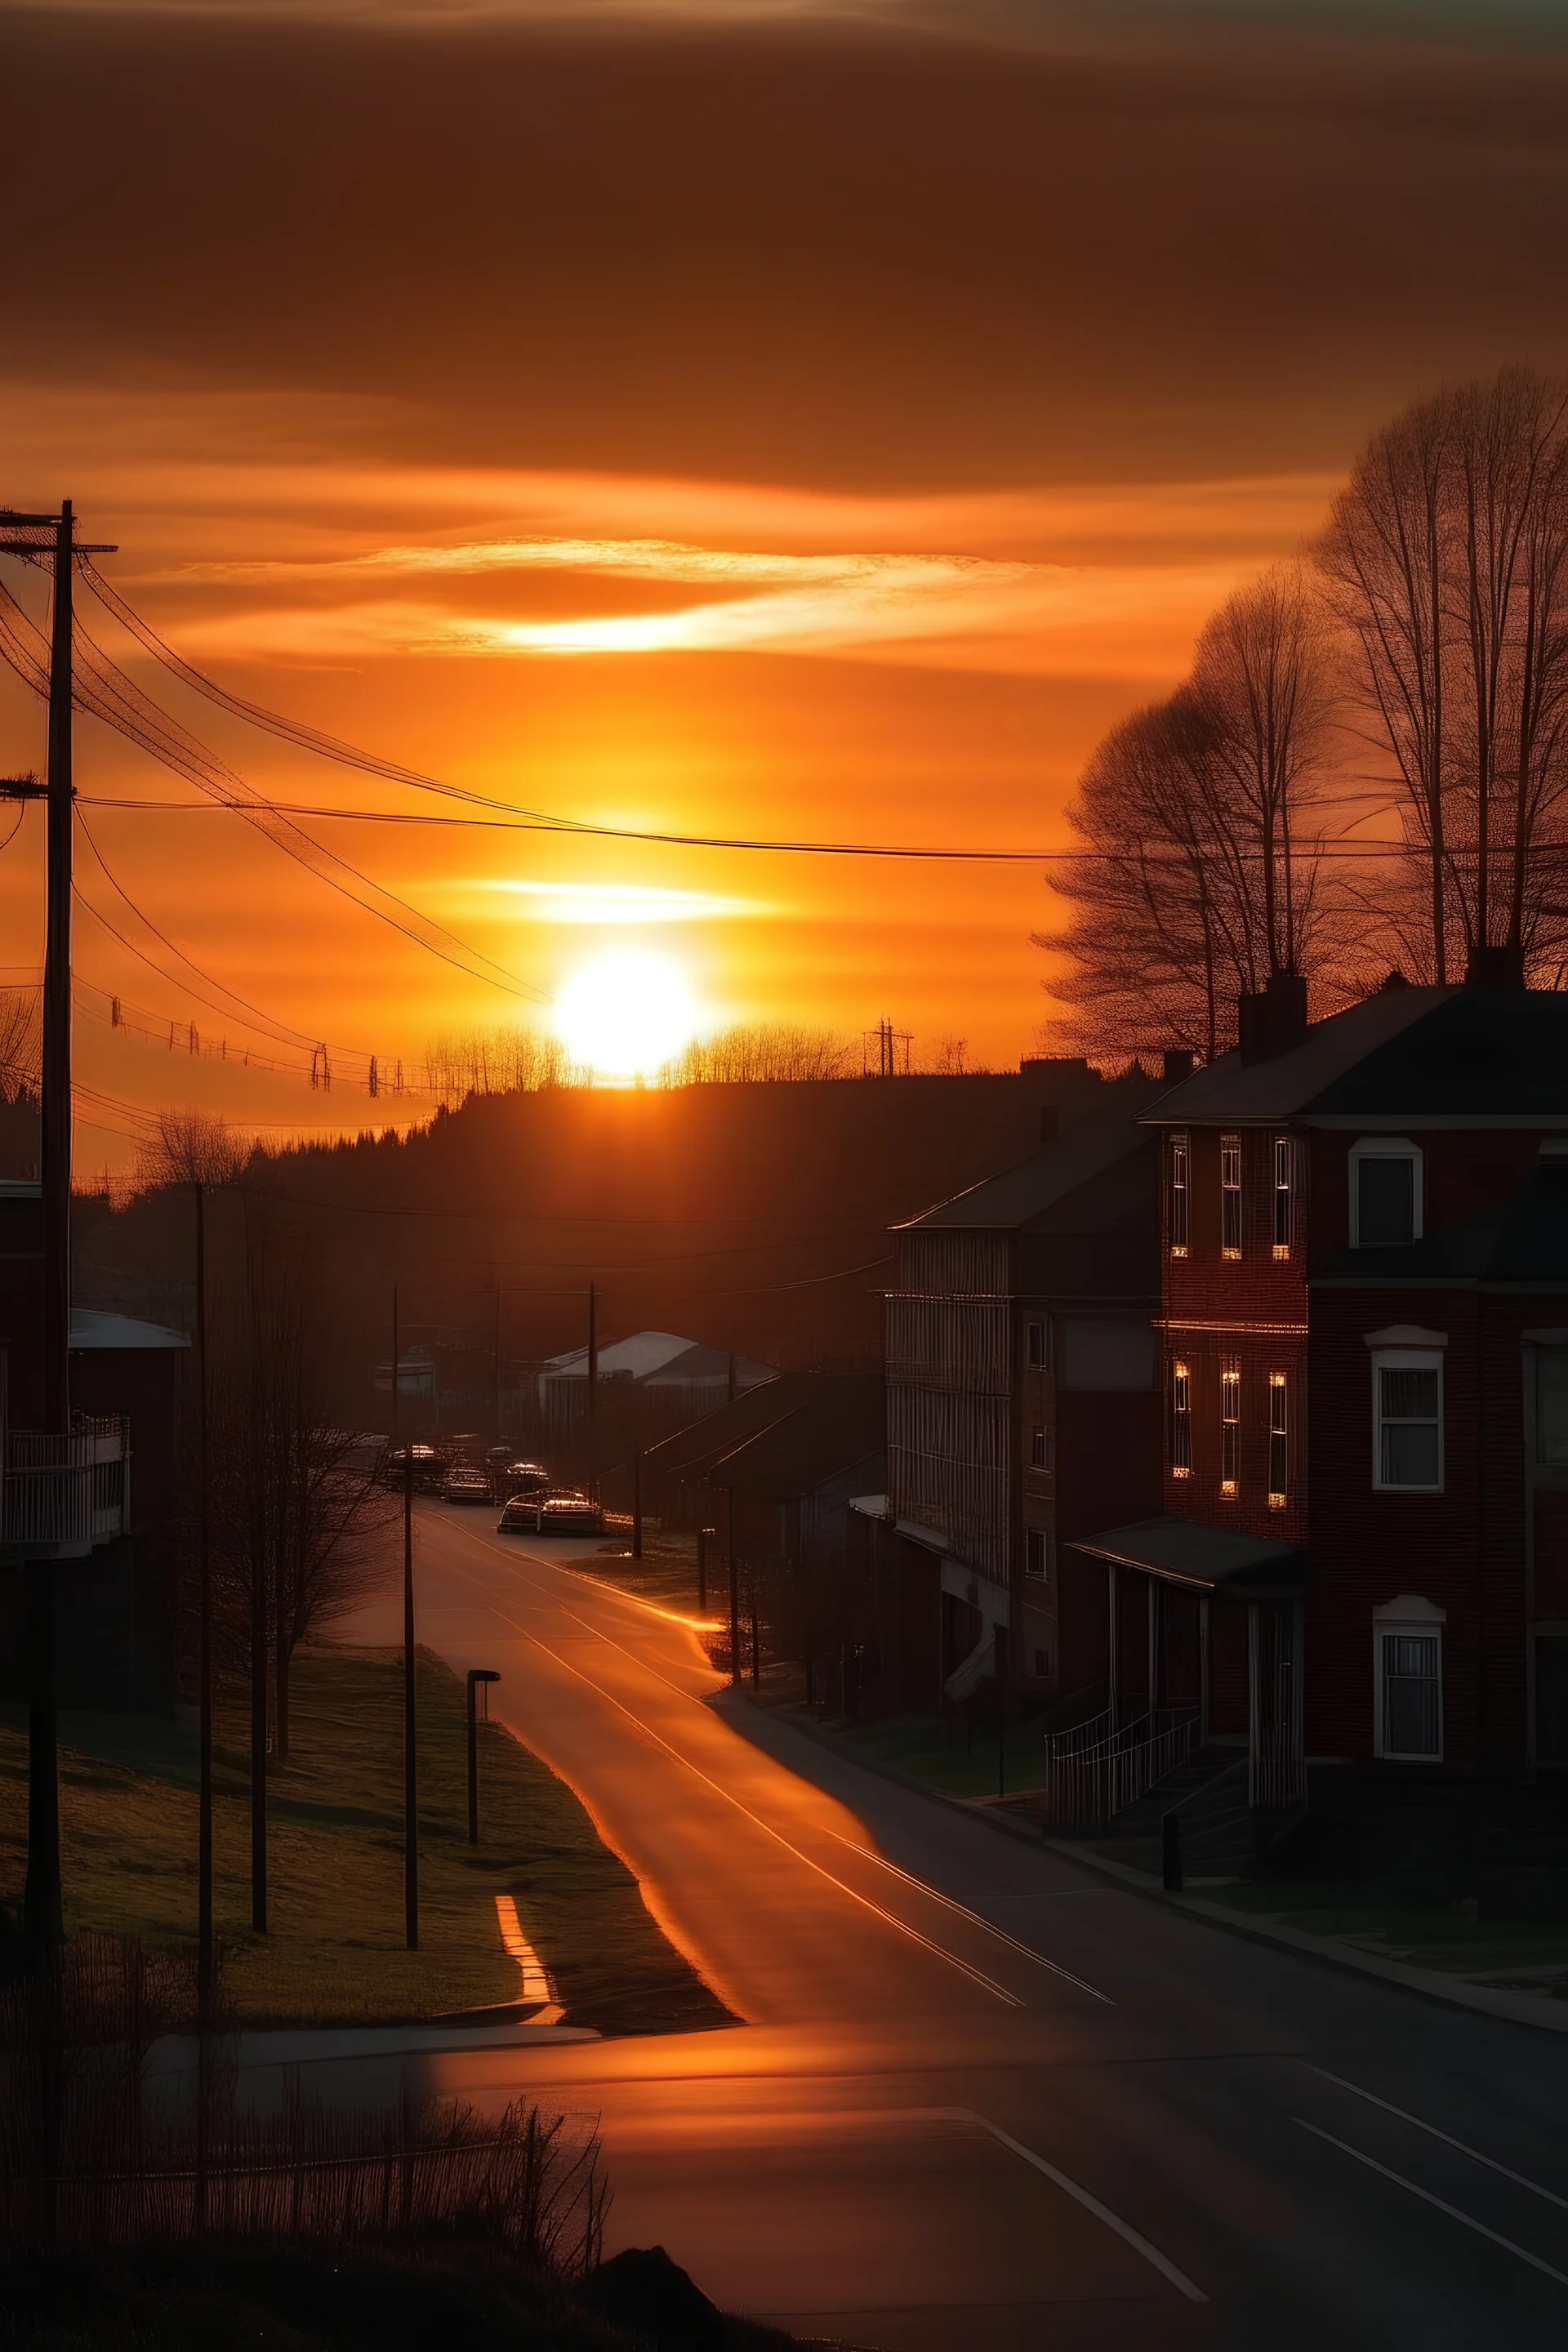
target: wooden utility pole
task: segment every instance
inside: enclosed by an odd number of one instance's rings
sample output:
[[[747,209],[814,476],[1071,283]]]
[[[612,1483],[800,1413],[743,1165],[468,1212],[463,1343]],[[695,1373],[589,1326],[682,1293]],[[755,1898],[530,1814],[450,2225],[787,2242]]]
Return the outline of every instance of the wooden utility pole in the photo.
[[[42,1075],[43,1305],[43,1416],[46,1432],[65,1438],[71,1433],[69,1394],[71,1106],[71,931],[73,818],[72,638],[74,566],[79,554],[115,551],[76,544],[72,502],[64,500],[58,516],[0,512],[0,551],[53,552],[53,607],[47,730],[47,874]],[[24,1899],[24,1937],[33,1952],[50,1958],[63,1943],[58,1810],[55,1560],[29,1558],[26,1570],[29,1703],[28,1854]]]
[[[741,1679],[741,1646],[738,1567],[735,1547],[734,1507],[734,1490],[732,1486],[726,1489],[727,1522],[727,1550],[729,1586],[731,1685],[738,1688]]]
[[[199,1760],[198,1837],[198,2014],[203,2027],[210,2021],[214,1987],[213,1843],[213,1686],[209,1475],[209,1400],[206,1318],[206,1286],[204,1182],[195,1184],[198,1457],[198,1574],[199,1605],[198,1649]]]
[[[405,1451],[404,1468],[404,1701],[405,1729],[405,1892],[406,1948],[411,1950],[418,1948],[417,1809],[415,1624],[413,1562],[413,1460],[411,1444]]]
[[[588,1462],[588,1491],[597,1499],[598,1479],[597,1414],[598,1358],[596,1326],[596,1286],[591,1282],[588,1296],[588,1324],[586,1381],[586,1404]]]
[[[631,1556],[635,1560],[643,1558],[643,1509],[642,1488],[643,1455],[641,1448],[637,1448],[633,1455],[633,1497]]]

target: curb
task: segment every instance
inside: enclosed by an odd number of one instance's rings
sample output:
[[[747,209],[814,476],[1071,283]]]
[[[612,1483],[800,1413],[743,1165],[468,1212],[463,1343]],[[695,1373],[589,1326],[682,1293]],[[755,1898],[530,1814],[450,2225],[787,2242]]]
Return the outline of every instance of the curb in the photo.
[[[1454,1980],[1435,1971],[1350,1950],[1303,1931],[1239,1915],[1194,1895],[1169,1893],[1152,1875],[1048,1834],[998,1810],[994,1801],[967,1799],[933,1790],[883,1762],[849,1756],[845,1759],[857,1768],[995,1830],[1114,1881],[1127,1892],[1181,1911],[1239,1937],[1284,1950],[1343,1973],[1370,1978],[1434,2001],[1552,2033],[1568,2033],[1568,2001],[1552,2005],[1532,1996],[1487,1989]],[[782,1714],[780,1718],[828,1754],[845,1754],[814,1727]],[[748,1708],[758,1714],[767,1713],[741,1693]],[[726,1690],[714,1697],[733,1696]]]
[[[220,2038],[234,2051],[236,2063],[242,2070],[259,2066],[457,2053],[527,2046],[553,2046],[602,2039],[595,2028],[523,2024],[460,2027],[417,2024],[397,2027],[253,2029]],[[158,2037],[149,2053],[148,2074],[161,2076],[193,2071],[197,2063],[198,2037],[187,2034]]]

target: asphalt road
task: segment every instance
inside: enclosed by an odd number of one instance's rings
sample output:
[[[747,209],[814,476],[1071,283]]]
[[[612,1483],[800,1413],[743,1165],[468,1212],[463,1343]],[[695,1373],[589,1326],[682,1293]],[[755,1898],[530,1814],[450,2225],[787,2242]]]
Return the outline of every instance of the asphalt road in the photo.
[[[426,1506],[419,1516],[419,1635],[457,1667],[498,1667],[492,1708],[570,1782],[638,1877],[652,1910],[744,2023],[729,2031],[422,2060],[437,2084],[483,2103],[533,2089],[548,2105],[600,2116],[615,2193],[610,2244],[662,2242],[717,2300],[798,2332],[897,2352],[1062,2352],[1079,2347],[1561,2347],[1568,2342],[1568,2039],[1482,2018],[1267,1948],[1175,1912],[851,1765],[725,1693],[687,1626],[595,1584],[567,1563],[590,1547],[498,1538],[489,1515]],[[360,1631],[398,1639],[392,1610]]]

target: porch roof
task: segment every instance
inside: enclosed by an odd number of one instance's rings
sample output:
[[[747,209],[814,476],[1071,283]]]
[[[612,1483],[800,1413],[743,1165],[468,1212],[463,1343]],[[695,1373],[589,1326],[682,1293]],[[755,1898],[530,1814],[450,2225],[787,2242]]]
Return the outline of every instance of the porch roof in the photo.
[[[1128,1567],[1173,1584],[1240,1599],[1289,1597],[1304,1588],[1305,1555],[1292,1544],[1190,1520],[1162,1516],[1074,1539],[1069,1548],[1113,1565]]]

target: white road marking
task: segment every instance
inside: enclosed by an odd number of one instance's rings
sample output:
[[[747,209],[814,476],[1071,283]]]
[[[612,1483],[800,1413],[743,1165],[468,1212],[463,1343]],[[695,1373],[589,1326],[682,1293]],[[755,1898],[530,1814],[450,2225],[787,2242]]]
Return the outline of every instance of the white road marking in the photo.
[[[913,2119],[923,2117],[963,2122],[984,2130],[1002,2146],[1042,2174],[1117,2234],[1191,2302],[1202,2304],[1210,2300],[1164,2253],[1089,2191],[977,2111],[963,2108],[901,2111]]]
[[[1418,2117],[1372,2093],[1312,2063],[1304,2061],[1310,2072],[1438,2139],[1477,2163],[1489,2168],[1567,2211],[1568,2200]]]
[[[1466,2212],[1301,2117],[1291,2118],[1298,2126],[1427,2203],[1567,2288],[1568,2276]]]
[[[520,2000],[524,2002],[536,2001],[546,2005],[531,2023],[556,2023],[565,2011],[554,2002],[553,1990],[542,1962],[521,1928],[514,1897],[499,1894],[495,1898],[500,1931],[508,1954],[519,1967],[521,1975]]]
[[[752,1810],[700,1768],[606,1689],[491,1602],[491,1612],[608,1702],[650,1740],[805,1865],[854,1901],[962,1973],[1006,2005],[1022,2009],[1024,2002],[1004,1986],[858,1891],[799,1849]]]
[[[903,1881],[1037,1966],[1065,1980],[1107,2007],[1116,2005],[1112,1998],[958,1901],[940,1892],[927,1881],[901,1868],[870,1848],[821,1824],[822,1832],[870,1863]],[[682,1688],[658,1669],[561,1602],[566,1614],[682,1699],[707,1711],[705,1699]],[[627,1598],[608,1586],[601,1588],[614,1599]],[[553,1562],[537,1562],[547,1567],[559,1566]]]

